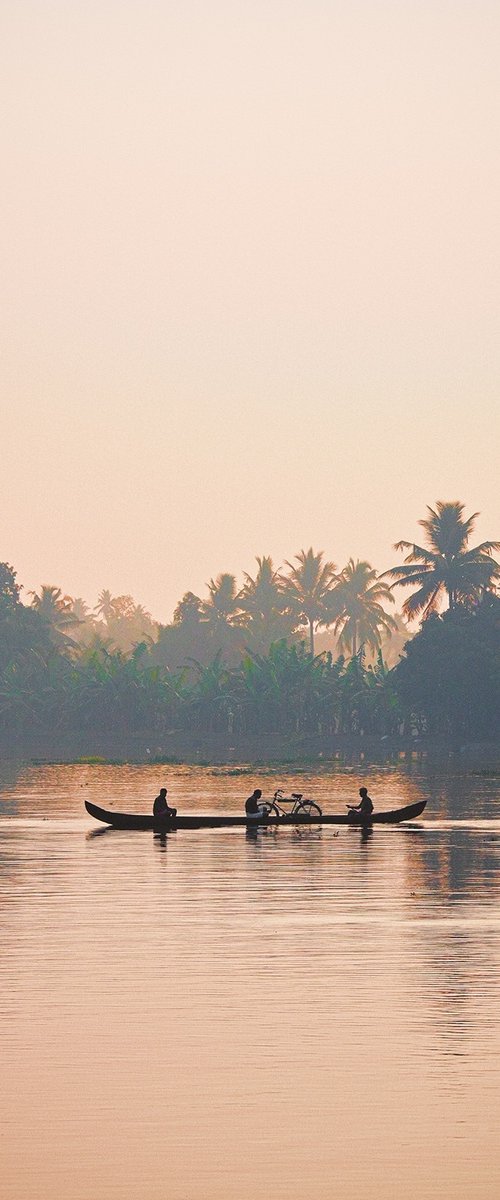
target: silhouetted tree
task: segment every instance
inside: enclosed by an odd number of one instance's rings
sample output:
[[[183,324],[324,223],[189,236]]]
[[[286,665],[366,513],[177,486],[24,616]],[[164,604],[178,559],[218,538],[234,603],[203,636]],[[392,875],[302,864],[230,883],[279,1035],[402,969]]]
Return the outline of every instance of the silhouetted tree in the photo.
[[[397,691],[410,723],[414,721],[419,730],[436,735],[451,734],[459,738],[497,736],[500,725],[500,599],[487,595],[473,611],[458,607],[441,615],[432,614],[424,623],[421,630],[407,645],[402,659],[393,672]]]
[[[225,658],[232,661],[239,657],[244,641],[241,631],[242,617],[235,577],[228,573],[220,573],[215,580],[211,579],[208,585],[209,594],[207,600],[202,601],[202,609],[203,619],[212,649],[212,653],[217,653],[221,650]]]
[[[4,562],[0,564],[0,605],[6,609],[15,607],[19,603],[20,597],[20,588],[16,581],[16,573],[8,563]]]
[[[184,594],[175,609],[173,620],[176,625],[183,624],[186,626],[198,626],[201,622],[203,618],[203,606],[200,597],[189,591]]]
[[[409,620],[423,614],[424,619],[436,611],[446,594],[450,611],[458,604],[476,601],[483,591],[500,577],[500,565],[492,557],[492,552],[500,549],[500,541],[486,541],[468,551],[467,547],[478,513],[463,520],[464,505],[458,502],[440,502],[434,510],[428,507],[429,518],[419,521],[427,536],[427,548],[404,541],[397,542],[395,549],[409,551],[403,563],[384,573],[401,586],[416,586],[417,590],[404,603],[403,610]]]
[[[8,563],[0,563],[0,670],[10,670],[14,692],[17,687],[22,664],[26,662],[30,655],[35,654],[39,657],[50,653],[52,646],[48,626],[34,609],[23,605],[20,600],[20,588],[16,581],[16,573]]]
[[[89,608],[85,601],[80,597],[74,598],[68,597],[71,608],[71,610],[79,622],[85,622],[89,615]]]
[[[94,611],[98,617],[102,618],[107,623],[116,615],[115,608],[115,601],[111,593],[108,589],[103,589],[100,594],[96,605]]]
[[[362,646],[378,652],[381,642],[382,631],[387,633],[397,628],[394,618],[385,611],[381,602],[395,603],[390,586],[377,577],[376,571],[365,561],[355,561],[351,558],[341,573],[339,580],[331,595],[334,630],[338,637],[338,650],[356,656]]]
[[[295,557],[296,565],[286,562],[289,572],[285,584],[287,598],[298,622],[307,625],[309,630],[309,646],[311,655],[314,655],[314,631],[318,625],[331,623],[331,598],[332,586],[337,580],[335,564],[323,561],[323,552],[315,553],[311,547],[307,552],[303,550]]]
[[[208,585],[209,594],[208,599],[202,602],[202,608],[203,616],[210,630],[216,633],[220,630],[235,626],[240,610],[235,577],[228,573],[220,573],[215,580],[211,579]]]
[[[32,591],[32,606],[46,625],[53,643],[59,650],[69,650],[75,648],[77,644],[74,638],[70,636],[69,630],[73,631],[79,623],[78,618],[73,611],[71,599],[68,595],[63,595],[61,589],[52,585],[42,585],[40,592]]]
[[[296,622],[290,601],[287,596],[285,581],[279,571],[275,569],[271,557],[257,557],[258,570],[255,578],[245,572],[245,584],[238,597],[240,608],[243,615],[246,641],[250,648],[259,652],[268,651],[272,643],[291,634]]]

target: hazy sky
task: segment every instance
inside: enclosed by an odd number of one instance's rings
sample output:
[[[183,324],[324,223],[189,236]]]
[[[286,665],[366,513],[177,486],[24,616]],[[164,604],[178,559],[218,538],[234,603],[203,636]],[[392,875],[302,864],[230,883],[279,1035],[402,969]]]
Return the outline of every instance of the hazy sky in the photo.
[[[415,537],[427,503],[458,498],[482,514],[477,537],[500,537],[498,430],[500,359],[499,183],[500,179],[500,4],[495,0],[35,0],[0,0],[3,344],[2,357],[2,559],[11,561],[27,589],[51,582],[93,603],[101,587],[132,595],[165,621],[185,589],[203,592],[206,581],[221,570],[253,572],[255,554],[271,553],[278,563],[312,544],[342,566],[350,555],[366,557],[381,570],[396,562],[394,540]]]

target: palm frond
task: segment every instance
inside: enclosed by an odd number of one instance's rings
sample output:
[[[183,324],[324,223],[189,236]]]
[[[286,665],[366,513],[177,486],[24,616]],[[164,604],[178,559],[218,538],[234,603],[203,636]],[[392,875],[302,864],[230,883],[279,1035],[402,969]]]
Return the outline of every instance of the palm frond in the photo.
[[[408,554],[404,561],[408,563],[420,561],[434,564],[439,558],[438,554],[430,550],[425,549],[417,544],[404,541],[401,541],[395,544],[394,549],[399,550],[407,550]]]
[[[424,619],[437,610],[442,589],[442,585],[435,586],[434,581],[430,581],[427,587],[423,586],[411,596],[406,599],[402,607],[404,613],[410,621],[423,614]]]

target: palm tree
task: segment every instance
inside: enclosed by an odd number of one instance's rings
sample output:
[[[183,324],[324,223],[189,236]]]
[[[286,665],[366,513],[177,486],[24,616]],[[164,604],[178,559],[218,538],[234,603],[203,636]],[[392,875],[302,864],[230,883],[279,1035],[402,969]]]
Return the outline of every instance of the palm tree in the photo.
[[[150,612],[140,603],[136,604],[134,603],[128,615],[132,621],[145,627],[152,626],[154,623]]]
[[[100,594],[94,610],[96,614],[100,617],[107,623],[116,615],[114,606],[115,602],[110,591],[107,589],[103,589]]]
[[[258,571],[254,579],[245,571],[245,584],[238,597],[245,621],[245,627],[249,642],[254,650],[267,651],[272,643],[290,634],[293,628],[294,618],[289,599],[286,594],[283,577],[274,567],[271,556],[257,557]]]
[[[429,517],[419,522],[426,534],[427,548],[404,541],[397,542],[394,549],[408,551],[404,563],[384,573],[401,586],[416,585],[417,589],[404,603],[403,611],[410,620],[423,614],[424,619],[438,608],[445,594],[448,599],[449,610],[453,610],[458,604],[477,601],[483,591],[491,587],[500,577],[500,564],[493,559],[492,552],[500,549],[500,541],[486,541],[468,551],[467,546],[479,512],[466,519],[463,518],[464,505],[458,502],[440,502],[436,503],[436,511],[428,506]]]
[[[337,581],[335,564],[329,562],[323,563],[323,552],[314,553],[311,547],[306,553],[303,549],[295,558],[297,565],[285,562],[290,572],[285,584],[287,597],[299,623],[309,625],[310,654],[314,655],[314,629],[321,624],[329,624],[331,620],[328,607],[328,601],[332,591],[332,584]]]
[[[220,650],[225,660],[231,662],[238,660],[243,644],[241,631],[242,619],[235,577],[228,573],[220,573],[215,580],[211,579],[208,585],[209,595],[202,603],[202,621],[200,627],[204,632],[206,649],[211,657]]]
[[[209,598],[202,602],[202,611],[204,619],[212,632],[217,633],[228,629],[238,624],[238,616],[240,607],[235,577],[228,573],[220,573],[215,580],[211,579],[208,585],[209,593]]]
[[[80,622],[84,622],[88,616],[89,612],[88,604],[80,597],[75,598],[67,597],[71,605],[71,610]]]
[[[55,586],[43,585],[39,594],[34,591],[29,593],[32,597],[32,607],[37,611],[44,622],[48,627],[49,633],[52,643],[60,649],[65,649],[76,645],[74,639],[69,636],[67,631],[80,624],[79,618],[73,613],[71,597],[63,596],[61,589]]]
[[[129,614],[123,619],[124,631],[128,635],[131,646],[135,646],[142,641],[148,644],[153,643],[156,639],[158,628],[152,617],[150,612],[141,604],[133,604]]]
[[[366,646],[375,651],[379,649],[381,642],[381,633],[397,629],[396,620],[383,609],[381,601],[395,603],[390,586],[377,577],[376,571],[365,561],[355,561],[351,558],[341,574],[338,582],[332,594],[333,613],[338,612],[334,622],[334,632],[339,635],[338,649],[341,654],[346,651],[355,657],[362,646]]]

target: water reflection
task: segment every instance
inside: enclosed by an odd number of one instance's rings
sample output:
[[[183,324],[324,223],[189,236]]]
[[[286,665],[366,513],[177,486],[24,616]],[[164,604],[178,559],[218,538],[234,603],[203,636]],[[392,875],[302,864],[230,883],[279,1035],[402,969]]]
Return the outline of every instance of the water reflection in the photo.
[[[475,880],[479,881],[493,903],[497,898],[499,883],[498,873],[499,851],[486,828],[465,830],[453,827],[445,831],[426,828],[426,836],[417,860],[421,881],[424,887],[439,893],[442,903],[450,906],[461,901]]]
[[[166,852],[168,844],[168,838],[172,835],[168,835],[165,833],[153,833],[153,843],[155,848],[161,852]]]
[[[382,772],[370,780],[370,792],[390,807],[429,795],[431,816],[413,828],[224,829],[155,835],[91,828],[81,797],[129,811],[144,811],[158,789],[155,769],[94,767],[32,768],[20,770],[3,792],[0,928],[3,983],[0,1011],[3,1063],[0,1115],[6,1134],[0,1149],[1,1181],[10,1200],[36,1199],[165,1200],[246,1200],[386,1200],[387,1196],[492,1200],[500,1185],[496,1124],[500,1050],[498,863],[495,781],[467,782],[468,813],[456,778],[431,782],[423,775]],[[200,769],[177,768],[169,773],[169,792],[185,811],[237,810],[248,781]],[[327,808],[341,807],[359,780],[312,771],[300,784]],[[449,822],[451,796],[458,796],[463,825]]]

